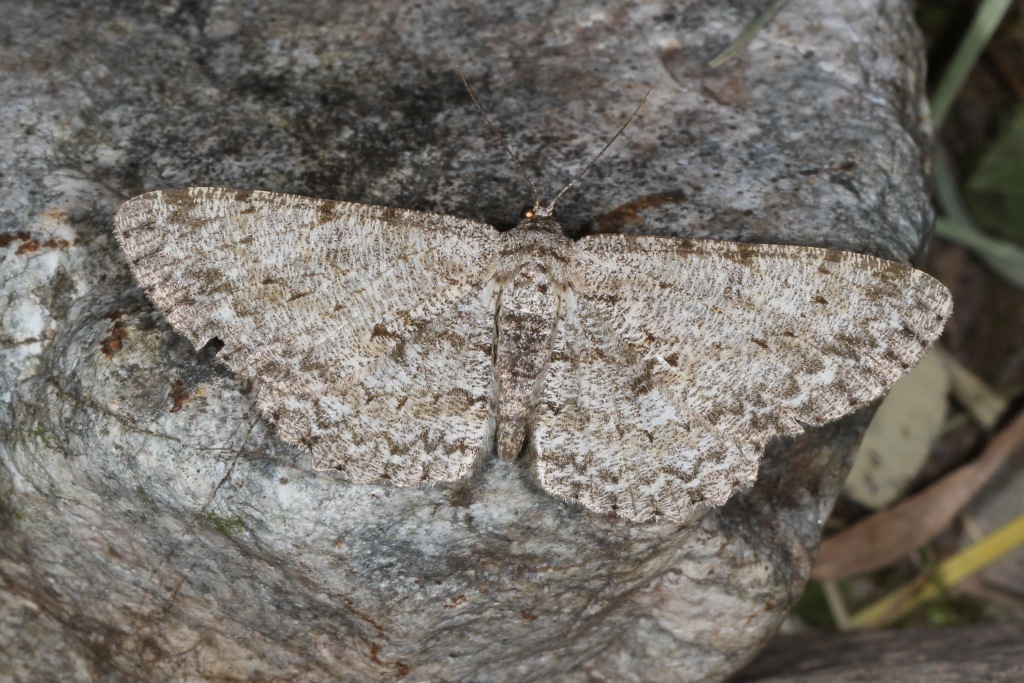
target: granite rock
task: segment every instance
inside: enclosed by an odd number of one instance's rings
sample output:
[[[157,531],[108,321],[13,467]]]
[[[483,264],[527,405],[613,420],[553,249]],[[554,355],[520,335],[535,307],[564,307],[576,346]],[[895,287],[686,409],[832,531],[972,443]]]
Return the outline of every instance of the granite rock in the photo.
[[[561,223],[574,233],[605,230],[828,246],[908,261],[920,256],[931,217],[926,189],[923,55],[909,3],[878,0],[854,6],[820,1],[789,4],[737,59],[714,71],[704,65],[754,18],[749,6],[699,3],[325,3],[250,2],[31,3],[0,1],[0,139],[0,570],[0,658],[11,663],[13,680],[720,681],[755,655],[801,593],[828,513],[868,416],[865,412],[770,449],[755,487],[686,524],[636,525],[570,508],[537,490],[524,463],[487,462],[471,481],[419,489],[358,486],[308,469],[300,451],[282,445],[255,411],[250,390],[217,362],[213,346],[197,352],[168,326],[135,286],[113,238],[111,220],[120,201],[146,190],[191,185],[255,188],[434,211],[510,226],[531,195],[472,107],[445,54],[452,53],[545,196],[553,194],[614,132],[650,86],[654,88],[640,116],[597,168],[560,203]]]

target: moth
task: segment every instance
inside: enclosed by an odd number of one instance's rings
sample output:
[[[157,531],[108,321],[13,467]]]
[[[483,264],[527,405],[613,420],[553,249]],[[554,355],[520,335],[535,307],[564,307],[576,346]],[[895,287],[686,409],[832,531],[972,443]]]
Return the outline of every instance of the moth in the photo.
[[[266,192],[197,187],[150,192],[126,201],[116,214],[116,232],[133,274],[166,319],[199,349],[216,337],[224,343],[218,357],[240,377],[256,380],[258,405],[283,441],[304,446],[317,470],[335,470],[352,482],[403,486],[460,480],[484,457],[529,458],[537,484],[557,498],[637,522],[685,519],[695,508],[720,505],[755,479],[766,441],[840,418],[875,399],[912,367],[937,337],[951,311],[950,293],[935,279],[909,266],[861,254],[815,248],[613,234],[568,239],[554,217],[554,204],[534,200],[514,229],[503,233],[484,223],[451,216]]]

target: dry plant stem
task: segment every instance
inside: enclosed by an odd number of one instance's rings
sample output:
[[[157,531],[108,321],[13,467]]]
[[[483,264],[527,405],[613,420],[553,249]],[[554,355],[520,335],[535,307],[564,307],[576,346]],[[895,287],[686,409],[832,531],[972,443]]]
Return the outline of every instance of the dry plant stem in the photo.
[[[774,17],[788,0],[776,0],[751,23],[735,41],[708,62],[708,67],[717,68],[733,57],[747,46],[757,35]]]
[[[994,437],[978,459],[957,469],[920,493],[888,511],[873,515],[825,541],[810,578],[821,581],[836,580],[869,572],[887,566],[929,541],[942,531],[991,478],[1007,459],[1024,446],[1024,413],[1020,413],[1010,424]]]
[[[850,629],[850,613],[844,597],[836,581],[825,581],[822,585],[827,604],[830,612],[837,627],[841,631],[845,631]]]
[[[980,55],[1011,5],[1011,0],[984,0],[976,12],[965,36],[940,81],[932,98],[932,113],[935,130],[940,128]]]
[[[1018,101],[1024,101],[1024,79],[1020,78],[1019,65],[1008,64],[1006,58],[996,50],[990,50],[986,56],[995,67],[1000,79],[1013,91]]]
[[[932,350],[939,354],[946,366],[951,378],[953,395],[960,404],[964,406],[974,420],[987,430],[994,429],[1009,407],[1009,400],[989,386],[980,378],[964,366],[939,344]]]
[[[934,598],[995,562],[1014,550],[1024,546],[1024,516],[1023,514],[985,537],[980,541],[968,547],[941,563],[933,575],[922,575],[907,585],[893,592],[852,616],[849,624],[853,629],[877,628],[891,623],[909,613],[918,606]]]

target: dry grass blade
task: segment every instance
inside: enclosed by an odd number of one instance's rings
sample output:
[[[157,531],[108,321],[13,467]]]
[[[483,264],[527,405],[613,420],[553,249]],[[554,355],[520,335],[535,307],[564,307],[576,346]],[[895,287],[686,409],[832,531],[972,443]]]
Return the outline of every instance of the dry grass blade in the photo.
[[[993,429],[1009,407],[1010,401],[992,388],[957,360],[953,355],[938,344],[931,350],[942,358],[949,372],[954,396],[976,422],[987,430]]]
[[[924,581],[916,581],[893,592],[854,615],[847,624],[851,628],[873,628],[887,625],[907,614],[915,608],[987,567],[1024,544],[1024,514],[941,563],[932,577]]]
[[[734,42],[708,62],[709,68],[716,68],[720,66],[744,49],[771,20],[788,0],[774,0],[774,2],[752,22]]]
[[[1006,460],[1024,446],[1024,413],[1021,413],[1005,428],[993,438],[979,458],[947,475],[920,493],[889,510],[873,515],[828,539],[823,544],[810,578],[821,581],[836,580],[869,572],[887,566],[913,550],[925,544],[943,530],[989,480]]]
[[[932,120],[936,131],[941,127],[954,102],[960,94],[963,86],[981,54],[1012,4],[1012,0],[983,0],[975,14],[968,29],[955,54],[943,74],[931,99]]]

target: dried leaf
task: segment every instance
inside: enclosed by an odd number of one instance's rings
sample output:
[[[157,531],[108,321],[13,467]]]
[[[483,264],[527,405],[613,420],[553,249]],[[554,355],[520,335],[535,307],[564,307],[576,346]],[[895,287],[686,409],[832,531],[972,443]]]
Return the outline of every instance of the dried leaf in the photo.
[[[950,383],[950,376],[941,356],[937,356],[934,347],[909,374],[895,384],[875,415],[860,447],[844,490],[850,498],[871,509],[883,508],[900,498],[927,460],[932,445],[941,431],[947,410],[947,395]]]
[[[979,458],[947,475],[920,493],[887,511],[876,514],[825,540],[811,576],[815,581],[836,580],[872,571],[888,565],[928,542],[942,531],[992,477],[1006,460],[1024,446],[1024,412],[991,440]]]

